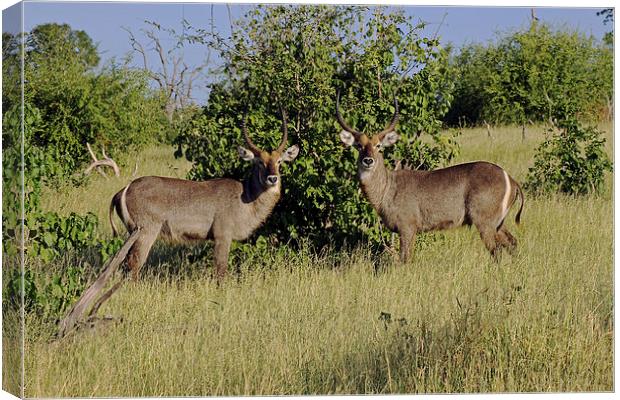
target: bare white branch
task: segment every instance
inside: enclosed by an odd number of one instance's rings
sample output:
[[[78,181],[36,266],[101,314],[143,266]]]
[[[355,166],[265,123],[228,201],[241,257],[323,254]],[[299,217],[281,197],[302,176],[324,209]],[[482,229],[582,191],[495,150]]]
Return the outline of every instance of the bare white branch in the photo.
[[[102,153],[104,158],[99,160],[95,155],[89,143],[87,143],[87,148],[93,160],[93,162],[88,166],[84,172],[85,176],[91,173],[94,168],[103,176],[107,178],[107,174],[100,168],[103,166],[107,166],[112,168],[114,172],[115,176],[120,177],[120,169],[115,161],[106,154],[104,146],[102,146]]]

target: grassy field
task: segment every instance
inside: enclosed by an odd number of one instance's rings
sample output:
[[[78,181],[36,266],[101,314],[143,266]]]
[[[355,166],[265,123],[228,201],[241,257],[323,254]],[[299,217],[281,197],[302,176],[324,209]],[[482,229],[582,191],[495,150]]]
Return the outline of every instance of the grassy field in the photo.
[[[520,242],[517,254],[503,257],[499,264],[492,263],[475,230],[460,229],[431,235],[434,240],[420,240],[410,266],[394,265],[390,253],[374,254],[362,247],[349,254],[325,251],[318,254],[311,249],[241,261],[240,275],[219,287],[208,278],[211,265],[191,263],[182,251],[152,257],[141,281],[127,283],[99,312],[120,317],[122,321],[83,331],[59,341],[50,341],[49,327],[33,319],[28,320],[26,347],[26,397],[189,396],[271,394],[613,391],[613,228],[612,177],[602,195],[579,198],[555,196],[537,198],[527,197],[521,227],[514,227],[512,212],[508,226]],[[533,159],[535,145],[543,139],[542,128],[531,128],[522,142],[520,128],[497,128],[491,141],[483,129],[465,130],[458,139],[463,149],[457,161],[483,159],[499,163],[522,182]],[[131,179],[129,174],[107,180],[97,176],[80,189],[59,188],[47,190],[44,207],[63,212],[95,212],[102,222],[100,230],[108,236],[107,210],[110,197]],[[172,158],[172,149],[156,148],[142,153],[138,175],[155,174],[183,176],[189,164]],[[606,125],[608,149],[611,154],[611,125]]]

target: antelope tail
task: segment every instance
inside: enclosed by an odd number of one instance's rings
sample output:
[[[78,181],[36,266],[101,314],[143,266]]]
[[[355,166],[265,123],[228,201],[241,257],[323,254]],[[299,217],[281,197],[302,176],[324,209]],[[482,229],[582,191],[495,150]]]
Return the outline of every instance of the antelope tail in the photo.
[[[521,204],[515,218],[515,222],[518,226],[520,224],[521,214],[522,211],[524,206],[524,195],[521,186],[517,183],[515,181],[517,193],[521,198]]]
[[[109,209],[109,221],[111,226],[113,237],[119,236],[118,235],[118,231],[116,225],[115,225],[113,216],[115,209],[116,209],[122,193],[122,191],[119,191],[119,192],[115,194],[111,201]]]

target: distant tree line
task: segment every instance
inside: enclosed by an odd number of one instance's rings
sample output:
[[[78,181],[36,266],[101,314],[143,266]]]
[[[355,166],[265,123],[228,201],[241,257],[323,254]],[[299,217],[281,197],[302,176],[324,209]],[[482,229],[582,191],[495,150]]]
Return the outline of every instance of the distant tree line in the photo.
[[[613,110],[613,49],[608,41],[600,42],[577,31],[555,30],[544,24],[534,21],[529,29],[504,35],[497,42],[485,45],[475,44],[466,46],[452,57],[450,63],[455,85],[451,107],[444,120],[448,125],[481,124],[485,121],[495,124],[522,124],[531,121],[547,121],[551,118],[562,118],[570,113],[584,120],[596,121],[602,118],[611,118]]]
[[[119,64],[113,60],[101,67],[98,50],[86,32],[73,30],[66,24],[44,24],[23,35],[3,34],[3,82],[12,82],[3,93],[2,99],[5,118],[12,118],[14,113],[21,107],[20,65],[23,48],[24,66],[24,100],[29,125],[25,139],[26,151],[40,154],[46,161],[46,176],[66,175],[75,172],[79,165],[90,158],[85,146],[86,142],[94,145],[105,144],[112,155],[125,152],[134,146],[139,147],[147,143],[164,139],[167,127],[161,113],[162,102],[158,94],[150,89],[148,82],[143,73]],[[3,130],[3,142],[10,147],[16,140],[19,132]]]

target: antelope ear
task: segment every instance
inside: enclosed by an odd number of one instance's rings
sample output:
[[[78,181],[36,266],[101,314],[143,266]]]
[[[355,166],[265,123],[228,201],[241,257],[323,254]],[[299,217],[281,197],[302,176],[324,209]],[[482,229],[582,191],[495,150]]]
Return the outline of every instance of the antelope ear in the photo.
[[[381,147],[388,147],[392,145],[397,142],[400,138],[400,135],[395,132],[396,131],[391,131],[385,135],[381,142]]]
[[[299,147],[296,145],[294,145],[285,150],[285,151],[282,155],[281,160],[285,162],[289,162],[295,159],[297,156],[299,152]]]
[[[342,130],[340,133],[340,138],[343,143],[347,146],[352,146],[355,141],[355,139],[351,133],[345,130]]]
[[[241,146],[238,146],[238,153],[241,159],[243,159],[245,161],[252,161],[255,157],[254,153],[253,153],[249,150]]]

